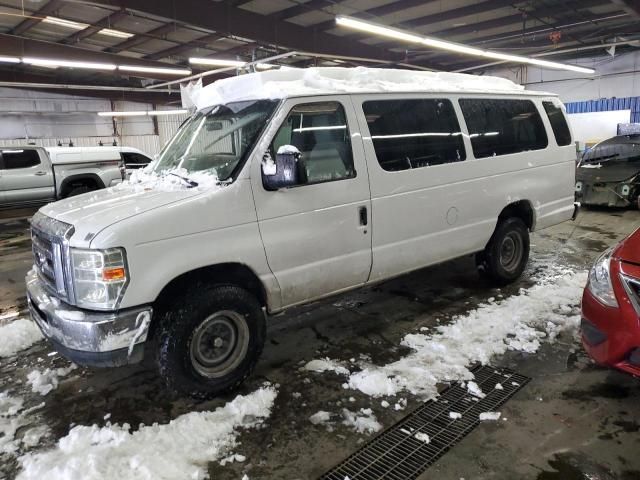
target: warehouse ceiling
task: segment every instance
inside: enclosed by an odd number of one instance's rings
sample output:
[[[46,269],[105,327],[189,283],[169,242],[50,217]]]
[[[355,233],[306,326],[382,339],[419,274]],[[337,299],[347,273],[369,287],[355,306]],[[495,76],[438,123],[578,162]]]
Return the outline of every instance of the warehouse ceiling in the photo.
[[[463,70],[482,73],[486,61],[447,52],[422,49],[398,41],[356,32],[335,25],[335,16],[342,14],[444,39],[512,54],[533,55],[554,52],[544,59],[567,62],[600,54],[605,55],[609,44],[617,43],[616,56],[638,47],[640,40],[640,0],[419,0],[231,0],[223,1],[201,0],[0,0],[0,55],[123,64],[146,67],[188,67],[195,73],[212,68],[189,65],[189,57],[207,57],[249,61],[291,51],[308,52],[284,59],[277,63],[296,66],[325,65],[413,66],[419,68],[450,71]],[[0,63],[0,81],[61,83],[143,87],[150,83],[179,78],[173,75],[111,71],[99,71]]]

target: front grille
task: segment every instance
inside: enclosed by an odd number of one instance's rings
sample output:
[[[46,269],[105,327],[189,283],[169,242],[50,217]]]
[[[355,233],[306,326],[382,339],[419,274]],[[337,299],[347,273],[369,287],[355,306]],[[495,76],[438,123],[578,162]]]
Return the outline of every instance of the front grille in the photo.
[[[383,432],[341,463],[322,476],[320,480],[402,480],[413,480],[419,477],[426,469],[476,427],[480,422],[479,417],[480,413],[495,411],[528,382],[529,378],[506,369],[497,369],[487,366],[479,366],[472,370],[476,382],[486,396],[480,399],[472,395],[459,384],[454,384],[446,390],[435,400],[427,402],[395,425]],[[450,412],[457,412],[461,414],[460,418],[454,419],[450,418]],[[428,436],[428,442],[423,440]]]
[[[637,314],[640,316],[640,280],[623,274],[621,276],[622,283],[631,302],[635,309]]]
[[[67,270],[65,265],[66,251],[66,242],[73,232],[72,226],[45,216],[38,212],[32,219],[31,235],[34,264],[39,277],[50,294],[65,300],[69,300],[65,271]]]

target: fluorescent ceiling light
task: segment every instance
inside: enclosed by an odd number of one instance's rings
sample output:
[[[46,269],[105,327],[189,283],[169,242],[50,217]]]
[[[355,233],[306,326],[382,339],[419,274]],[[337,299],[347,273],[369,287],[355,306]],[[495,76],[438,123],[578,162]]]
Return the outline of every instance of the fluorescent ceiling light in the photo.
[[[441,49],[462,54],[510,62],[530,64],[542,67],[591,74],[596,73],[593,69],[572,65],[516,55],[505,54],[468,46],[456,43],[441,40],[431,37],[413,34],[405,31],[373,23],[362,21],[354,18],[342,16],[336,17],[336,24],[342,26],[410,43],[415,43],[427,46],[432,48]]]
[[[190,112],[186,109],[181,109],[177,110],[162,110],[140,111],[122,111],[98,112],[98,116],[103,117],[120,117],[143,116],[157,116],[180,115],[187,114]]]
[[[117,67],[113,64],[89,62],[58,60],[25,57],[21,60],[26,64],[37,66],[50,67],[56,68],[57,67],[78,68],[83,69],[106,70],[115,70]]]
[[[124,71],[146,73],[151,73],[173,75],[189,75],[193,72],[189,69],[170,68],[154,67],[132,66],[128,65],[121,65],[117,67],[119,70]]]
[[[16,57],[6,56],[0,56],[0,62],[5,63],[19,63],[21,62],[20,58]]]
[[[129,33],[117,30],[106,28],[105,28],[97,32],[100,34],[117,38],[124,39],[128,39],[134,36],[134,34]]]
[[[89,27],[89,24],[77,22],[56,17],[48,16],[42,19],[43,24],[44,23],[52,24],[72,29],[77,30],[83,30]]]

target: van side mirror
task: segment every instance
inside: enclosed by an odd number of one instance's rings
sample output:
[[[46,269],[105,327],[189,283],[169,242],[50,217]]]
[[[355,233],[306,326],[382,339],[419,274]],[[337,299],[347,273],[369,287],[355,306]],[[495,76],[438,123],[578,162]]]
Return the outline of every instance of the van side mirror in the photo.
[[[279,148],[278,152],[274,161],[269,152],[266,152],[262,161],[262,174],[264,187],[268,190],[272,191],[297,185],[299,184],[299,173],[298,164],[301,154],[295,146],[286,145]]]

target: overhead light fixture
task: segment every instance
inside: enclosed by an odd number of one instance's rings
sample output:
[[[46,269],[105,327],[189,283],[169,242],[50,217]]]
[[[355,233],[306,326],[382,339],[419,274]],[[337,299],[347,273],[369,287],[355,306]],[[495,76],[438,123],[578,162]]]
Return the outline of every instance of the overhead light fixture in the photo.
[[[114,64],[100,63],[93,62],[71,61],[25,57],[21,60],[26,64],[53,68],[60,67],[101,70],[106,70],[113,71],[118,67]]]
[[[378,24],[368,22],[345,16],[338,16],[336,19],[336,24],[342,26],[369,33],[410,43],[415,43],[427,46],[433,48],[440,49],[462,54],[509,62],[530,64],[548,68],[591,74],[595,73],[594,69],[522,56],[506,54],[501,53],[468,46],[452,42],[445,41],[435,38],[416,34]]]
[[[59,26],[75,30],[83,30],[89,27],[89,24],[77,22],[56,17],[47,16],[42,19],[42,22]]]
[[[22,60],[18,57],[6,56],[0,56],[0,63],[20,63],[21,61]]]
[[[122,39],[128,39],[134,36],[134,34],[129,33],[117,30],[106,28],[104,28],[97,33],[100,34],[117,38]]]
[[[190,112],[186,109],[181,109],[177,110],[161,110],[139,111],[119,111],[98,112],[98,116],[103,117],[122,117],[145,116],[157,116],[180,115],[187,114]]]
[[[211,66],[230,67],[240,67],[244,66],[248,62],[222,59],[201,58],[193,57],[189,59],[189,63],[194,64]]]
[[[119,70],[124,71],[146,73],[150,73],[172,75],[189,75],[193,72],[189,69],[170,68],[156,67],[147,67],[141,66],[121,65],[117,67]]]

